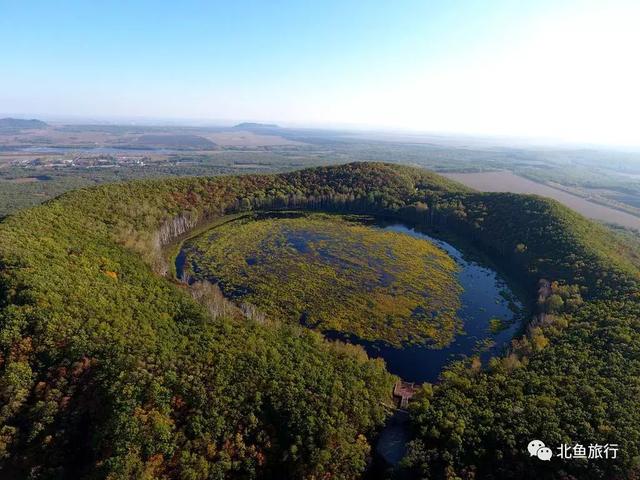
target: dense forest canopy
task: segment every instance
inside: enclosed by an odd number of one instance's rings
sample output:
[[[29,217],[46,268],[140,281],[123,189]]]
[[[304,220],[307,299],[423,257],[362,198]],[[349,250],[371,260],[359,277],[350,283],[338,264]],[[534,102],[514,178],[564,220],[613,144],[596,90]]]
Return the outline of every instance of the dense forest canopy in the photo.
[[[639,257],[636,248],[553,201],[533,196],[476,193],[429,172],[406,167],[365,163],[303,170],[286,174],[138,181],[75,191],[4,219],[0,227],[0,469],[9,478],[216,478],[234,477],[311,478],[359,478],[366,467],[372,436],[388,416],[393,377],[356,347],[326,342],[319,334],[231,308],[213,315],[204,292],[196,294],[162,276],[170,270],[163,249],[177,238],[225,214],[254,210],[305,209],[391,216],[465,235],[513,273],[534,295],[540,278],[553,282],[539,309],[544,312],[514,344],[509,355],[479,366],[477,360],[453,365],[436,386],[426,386],[411,410],[416,435],[404,464],[408,474],[439,478],[539,478],[542,474],[580,478],[627,478],[640,475],[640,334]],[[542,465],[526,455],[526,444],[534,437],[556,444],[573,441],[621,444],[618,460],[595,463],[553,460]]]

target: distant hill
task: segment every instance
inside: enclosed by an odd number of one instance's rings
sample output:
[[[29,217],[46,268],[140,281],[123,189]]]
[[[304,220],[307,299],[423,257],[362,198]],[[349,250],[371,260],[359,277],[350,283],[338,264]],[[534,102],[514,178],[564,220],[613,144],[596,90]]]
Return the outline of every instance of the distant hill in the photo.
[[[45,128],[49,125],[42,121],[35,119],[28,119],[2,118],[0,121],[0,130],[13,130],[36,129],[40,129]]]
[[[253,123],[249,122],[246,122],[235,125],[233,128],[249,128],[253,129],[260,128],[281,128],[277,125],[275,124]]]

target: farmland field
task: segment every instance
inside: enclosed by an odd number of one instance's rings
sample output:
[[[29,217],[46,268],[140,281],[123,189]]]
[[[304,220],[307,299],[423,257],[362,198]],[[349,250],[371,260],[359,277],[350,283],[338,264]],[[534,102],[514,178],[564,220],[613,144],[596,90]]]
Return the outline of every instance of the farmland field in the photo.
[[[535,182],[506,171],[496,172],[462,173],[446,173],[442,175],[478,190],[488,192],[506,192],[530,194],[536,194],[554,199],[589,218],[630,228],[640,230],[640,218],[625,212],[594,203],[580,197],[540,183]]]

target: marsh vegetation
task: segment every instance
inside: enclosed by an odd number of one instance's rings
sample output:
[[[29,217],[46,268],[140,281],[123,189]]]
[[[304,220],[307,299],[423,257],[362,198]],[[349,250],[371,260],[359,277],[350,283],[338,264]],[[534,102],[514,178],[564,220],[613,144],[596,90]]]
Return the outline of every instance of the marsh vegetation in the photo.
[[[455,275],[458,265],[443,250],[428,242],[397,232],[383,230],[372,225],[372,217],[290,213],[245,217],[212,229],[187,244],[187,275],[196,279],[206,279],[221,286],[223,292],[231,298],[255,304],[270,317],[285,319],[324,331],[334,331],[353,335],[366,340],[383,341],[397,346],[406,342],[423,343],[428,342],[438,346],[449,345],[459,326],[456,314],[460,306],[461,287]]]

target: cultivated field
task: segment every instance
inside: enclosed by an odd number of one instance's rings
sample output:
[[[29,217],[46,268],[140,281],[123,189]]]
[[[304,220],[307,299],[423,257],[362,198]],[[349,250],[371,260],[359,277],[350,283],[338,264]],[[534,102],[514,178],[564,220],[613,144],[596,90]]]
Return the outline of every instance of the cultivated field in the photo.
[[[497,172],[467,173],[444,173],[444,176],[481,191],[496,192],[505,192],[535,194],[555,199],[578,212],[590,218],[635,229],[640,231],[640,218],[618,210],[594,203],[572,194],[524,178],[507,171]]]

